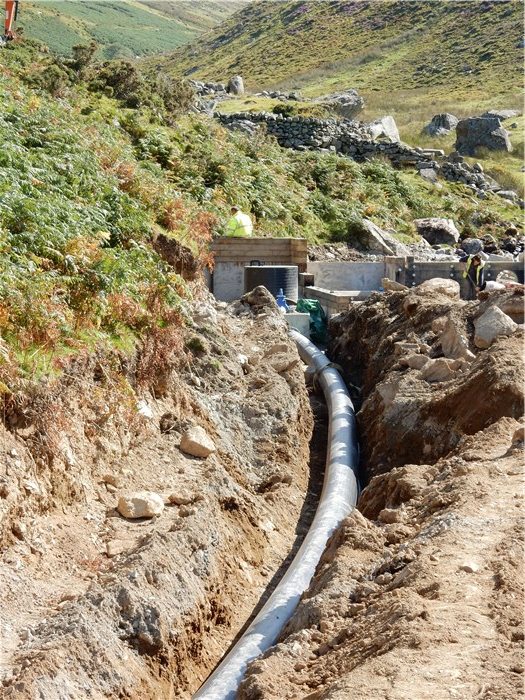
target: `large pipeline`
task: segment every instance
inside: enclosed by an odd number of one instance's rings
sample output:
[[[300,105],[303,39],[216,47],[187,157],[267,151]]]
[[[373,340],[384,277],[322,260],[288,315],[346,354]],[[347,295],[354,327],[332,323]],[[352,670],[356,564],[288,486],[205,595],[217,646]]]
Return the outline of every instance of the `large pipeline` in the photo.
[[[321,498],[310,528],[298,552],[283,578],[247,630],[193,697],[193,700],[234,700],[248,664],[276,642],[283,626],[293,613],[303,592],[307,589],[330,536],[355,506],[358,498],[358,451],[354,408],[345,386],[337,370],[330,366],[329,360],[314,345],[298,332],[292,330],[289,335],[296,343],[302,360],[315,368],[317,380],[325,395],[329,411],[329,425],[326,470]]]

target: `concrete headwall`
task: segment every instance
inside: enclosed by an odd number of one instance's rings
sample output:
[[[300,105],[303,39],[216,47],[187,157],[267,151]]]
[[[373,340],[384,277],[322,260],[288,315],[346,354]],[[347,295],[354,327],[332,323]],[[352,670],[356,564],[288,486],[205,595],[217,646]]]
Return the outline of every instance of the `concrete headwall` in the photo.
[[[359,290],[378,290],[381,285],[381,280],[385,275],[385,261],[369,262],[317,261],[307,263],[307,272],[314,275],[315,286],[334,291]]]
[[[248,237],[242,238],[223,237],[212,241],[210,248],[214,256],[214,264],[213,271],[208,280],[209,287],[218,300],[229,302],[239,298],[244,294],[244,268],[251,263],[258,261],[267,266],[281,265],[296,265],[299,272],[304,272],[306,268],[307,254],[307,243],[305,239],[285,238],[281,239]]]
[[[257,260],[268,266],[297,265],[299,276],[299,297],[318,299],[328,315],[344,310],[351,303],[362,300],[373,291],[380,290],[382,277],[386,277],[408,287],[417,286],[423,281],[437,277],[455,279],[460,285],[461,297],[466,299],[469,290],[468,283],[463,277],[463,266],[456,260],[418,261],[411,257],[388,256],[377,262],[358,261],[354,262],[332,261],[307,262],[307,243],[305,239],[243,238],[223,237],[212,242],[211,250],[214,255],[214,269],[208,280],[209,287],[217,299],[228,302],[240,298],[244,293],[244,267]],[[495,280],[500,272],[507,270],[517,273],[519,283],[524,281],[523,263],[519,262],[489,260],[486,264],[486,280]]]

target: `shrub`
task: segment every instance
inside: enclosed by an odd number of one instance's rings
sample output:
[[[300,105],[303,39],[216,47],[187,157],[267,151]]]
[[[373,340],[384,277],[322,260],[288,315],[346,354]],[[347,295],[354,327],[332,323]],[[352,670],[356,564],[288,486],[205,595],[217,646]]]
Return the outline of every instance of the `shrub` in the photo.
[[[162,101],[167,114],[167,124],[173,124],[178,116],[187,112],[192,105],[195,99],[195,94],[193,89],[184,81],[180,80],[176,80],[164,72],[158,72],[155,84],[155,91]]]
[[[285,104],[280,104],[273,106],[272,113],[276,114],[280,114],[285,117],[295,116],[297,113],[296,107],[291,104],[287,103]]]
[[[134,108],[147,101],[147,93],[144,81],[134,64],[129,61],[123,60],[105,62],[97,72],[90,85],[90,89],[94,91],[106,91],[109,95],[125,102],[126,105]]]

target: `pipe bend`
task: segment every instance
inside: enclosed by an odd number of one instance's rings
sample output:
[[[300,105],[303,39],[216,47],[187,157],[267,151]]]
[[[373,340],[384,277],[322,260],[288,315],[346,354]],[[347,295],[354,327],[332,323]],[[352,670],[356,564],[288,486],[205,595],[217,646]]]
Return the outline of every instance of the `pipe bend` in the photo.
[[[300,548],[290,566],[270,597],[243,635],[193,697],[193,700],[234,700],[248,664],[260,655],[276,642],[283,626],[293,613],[303,593],[308,587],[325,548],[327,540],[357,503],[358,493],[358,453],[356,423],[354,408],[345,386],[339,374],[326,357],[314,344],[293,329],[289,335],[296,343],[301,359],[319,370],[318,378],[326,399],[329,411],[329,424],[326,469],[322,493],[317,510],[309,530]]]

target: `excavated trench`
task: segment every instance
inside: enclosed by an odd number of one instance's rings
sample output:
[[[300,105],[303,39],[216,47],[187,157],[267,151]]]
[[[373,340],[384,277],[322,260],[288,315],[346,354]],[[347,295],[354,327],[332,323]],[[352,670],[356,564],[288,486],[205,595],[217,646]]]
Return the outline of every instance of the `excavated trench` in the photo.
[[[157,381],[156,393],[143,392],[154,418],[143,416],[125,396],[115,363],[91,357],[79,362],[53,393],[44,388],[27,401],[21,396],[9,405],[2,430],[2,556],[1,629],[4,651],[1,668],[4,695],[11,698],[173,698],[189,700],[260,609],[297,550],[315,512],[325,461],[326,410],[317,393],[305,391],[303,370],[272,300],[254,295],[219,311],[211,324],[195,327],[185,339],[187,364],[172,368],[171,381]],[[250,666],[238,693],[242,700],[302,697],[344,677],[346,670],[416,639],[409,620],[427,620],[416,604],[422,595],[427,606],[439,588],[425,569],[414,565],[422,545],[404,544],[419,532],[442,532],[432,522],[463,501],[455,484],[442,480],[449,472],[465,490],[468,461],[447,455],[472,448],[466,438],[487,424],[505,438],[522,415],[521,365],[515,363],[520,338],[500,339],[492,349],[480,351],[472,344],[473,307],[441,295],[426,297],[409,292],[377,296],[337,321],[329,351],[361,405],[358,417],[370,483],[357,510],[332,537],[309,592],[284,630],[279,644]],[[431,359],[443,359],[443,317],[449,317],[468,342],[474,357],[448,381],[426,380],[411,365],[415,345]],[[158,517],[135,520],[123,518],[115,508],[119,493],[143,490],[159,492],[166,506]],[[205,459],[181,453],[180,437],[195,423],[207,431],[218,449]],[[405,583],[418,575],[413,613],[402,613],[413,604],[402,590],[388,599],[388,582],[403,574]],[[361,624],[368,609],[374,633]],[[411,439],[418,451],[407,457],[405,447]],[[349,644],[355,661],[342,663]],[[369,697],[384,697],[376,688]]]

